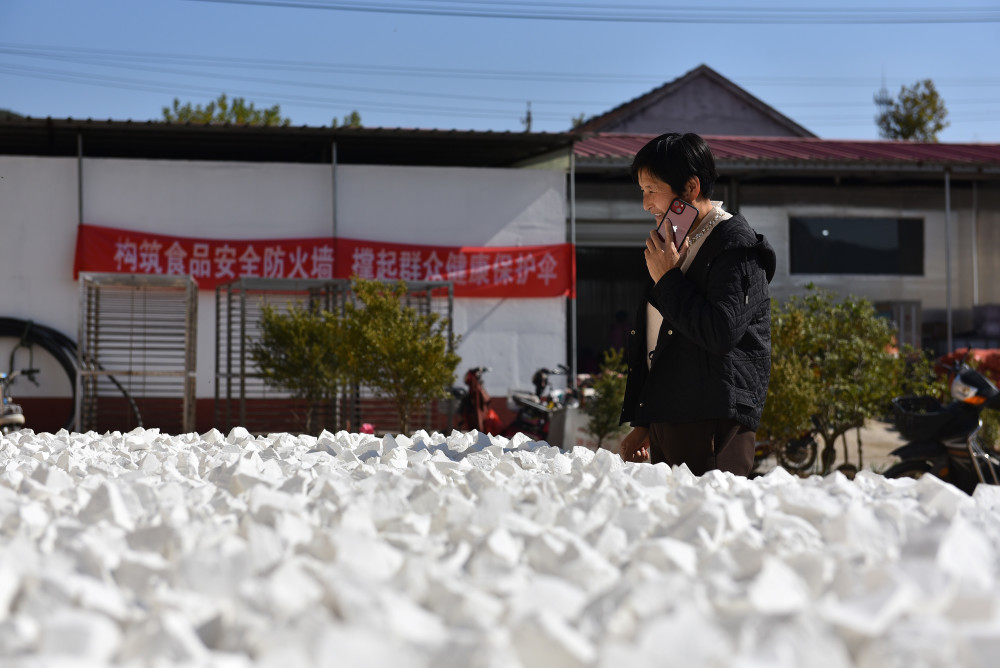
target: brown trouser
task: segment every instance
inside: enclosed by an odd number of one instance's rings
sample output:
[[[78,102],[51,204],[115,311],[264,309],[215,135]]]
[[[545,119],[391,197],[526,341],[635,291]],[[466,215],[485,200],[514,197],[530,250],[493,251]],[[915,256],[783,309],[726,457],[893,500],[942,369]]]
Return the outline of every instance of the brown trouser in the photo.
[[[650,450],[650,463],[664,462],[670,465],[686,463],[694,475],[703,475],[707,470],[717,469],[743,476],[748,475],[752,467],[755,447],[755,433],[731,419],[686,423],[652,423],[649,428]]]

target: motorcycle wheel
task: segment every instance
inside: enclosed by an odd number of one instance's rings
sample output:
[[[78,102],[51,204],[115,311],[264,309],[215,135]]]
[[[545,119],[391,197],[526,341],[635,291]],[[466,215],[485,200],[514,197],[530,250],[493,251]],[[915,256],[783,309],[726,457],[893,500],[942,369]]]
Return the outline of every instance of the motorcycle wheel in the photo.
[[[512,438],[518,433],[522,433],[534,439],[535,438],[533,426],[519,420],[516,420],[500,431],[500,435],[507,438]]]
[[[809,471],[815,464],[818,452],[818,444],[813,434],[807,437],[793,440],[777,448],[777,458],[780,465],[787,470],[797,472]]]
[[[904,460],[888,468],[883,474],[886,478],[919,478],[931,471],[931,466],[928,462],[915,460]]]

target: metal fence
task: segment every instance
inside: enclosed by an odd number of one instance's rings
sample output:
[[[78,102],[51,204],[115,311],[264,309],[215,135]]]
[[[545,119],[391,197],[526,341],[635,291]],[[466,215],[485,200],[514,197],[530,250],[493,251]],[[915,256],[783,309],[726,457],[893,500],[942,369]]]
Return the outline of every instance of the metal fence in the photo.
[[[80,274],[80,314],[77,351],[77,392],[76,431],[126,431],[136,427],[157,427],[169,433],[191,432],[195,425],[195,390],[197,310],[197,286],[190,277],[118,274]]]
[[[360,432],[367,423],[380,433],[398,431],[399,425],[394,408],[389,401],[363,386],[339,387],[328,398],[311,404],[303,399],[293,398],[289,392],[266,383],[250,352],[250,344],[262,335],[261,319],[265,307],[286,313],[293,304],[314,311],[325,311],[342,314],[346,303],[357,303],[348,280],[241,279],[216,287],[216,348],[214,425],[224,432],[238,425],[258,434],[279,432],[302,433],[308,431],[317,432],[322,429]],[[436,313],[448,319],[450,331],[453,308],[453,286],[447,282],[406,282],[407,290],[403,305],[423,314]],[[438,402],[432,402],[412,422],[411,428],[446,429],[451,427],[451,412],[439,410]]]

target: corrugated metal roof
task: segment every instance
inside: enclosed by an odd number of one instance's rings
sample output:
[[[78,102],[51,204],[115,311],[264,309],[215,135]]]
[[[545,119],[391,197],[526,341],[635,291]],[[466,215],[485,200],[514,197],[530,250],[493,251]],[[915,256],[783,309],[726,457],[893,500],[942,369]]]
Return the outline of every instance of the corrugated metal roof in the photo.
[[[1000,166],[1000,144],[986,143],[967,144],[890,141],[841,140],[789,137],[761,137],[705,136],[713,152],[719,162],[800,163],[804,165],[830,163],[873,163],[918,166]],[[617,134],[599,134],[576,141],[573,151],[578,158],[611,161],[631,160],[635,153],[655,135]]]
[[[507,167],[546,158],[553,152],[567,154],[575,135],[568,133],[545,133],[450,130],[426,130],[402,128],[220,125],[150,121],[116,121],[24,118],[0,120],[0,154],[19,155],[76,156],[82,143],[83,157],[109,157],[190,160],[226,160],[262,162],[330,163],[335,143],[337,163],[494,167]]]
[[[130,130],[142,127],[165,131],[201,130],[207,132],[231,132],[286,133],[295,132],[312,134],[395,135],[433,136],[438,135],[477,137],[554,137],[566,139],[573,135],[571,131],[561,132],[538,131],[532,132],[505,130],[476,130],[445,128],[358,126],[269,125],[239,124],[231,123],[175,122],[160,120],[122,120],[67,117],[63,118],[20,116],[0,119],[0,125],[30,127],[40,126],[78,129],[91,128]]]

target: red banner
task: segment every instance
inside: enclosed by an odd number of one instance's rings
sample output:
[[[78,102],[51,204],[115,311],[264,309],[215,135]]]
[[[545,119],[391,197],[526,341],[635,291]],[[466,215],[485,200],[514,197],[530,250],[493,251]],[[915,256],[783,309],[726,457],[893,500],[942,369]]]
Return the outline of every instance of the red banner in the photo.
[[[83,224],[78,233],[74,275],[82,272],[179,275],[191,275],[202,289],[213,289],[218,285],[244,278],[345,279],[354,276],[387,280],[422,281],[452,281],[457,297],[548,297],[574,295],[575,277],[572,246],[568,244],[509,247],[459,247],[398,244],[350,239],[312,238],[249,240],[221,240],[178,237]]]
[[[546,297],[571,295],[575,286],[572,248],[570,244],[514,247],[466,247],[420,246],[348,239],[339,239],[337,245],[337,264],[342,277],[355,276],[387,280],[428,281],[452,281],[457,297]]]
[[[202,289],[213,289],[218,285],[244,278],[334,279],[335,246],[331,238],[313,238],[270,240],[220,240],[185,238],[82,224],[79,228],[76,250],[74,277],[80,272],[180,275],[191,275]]]

